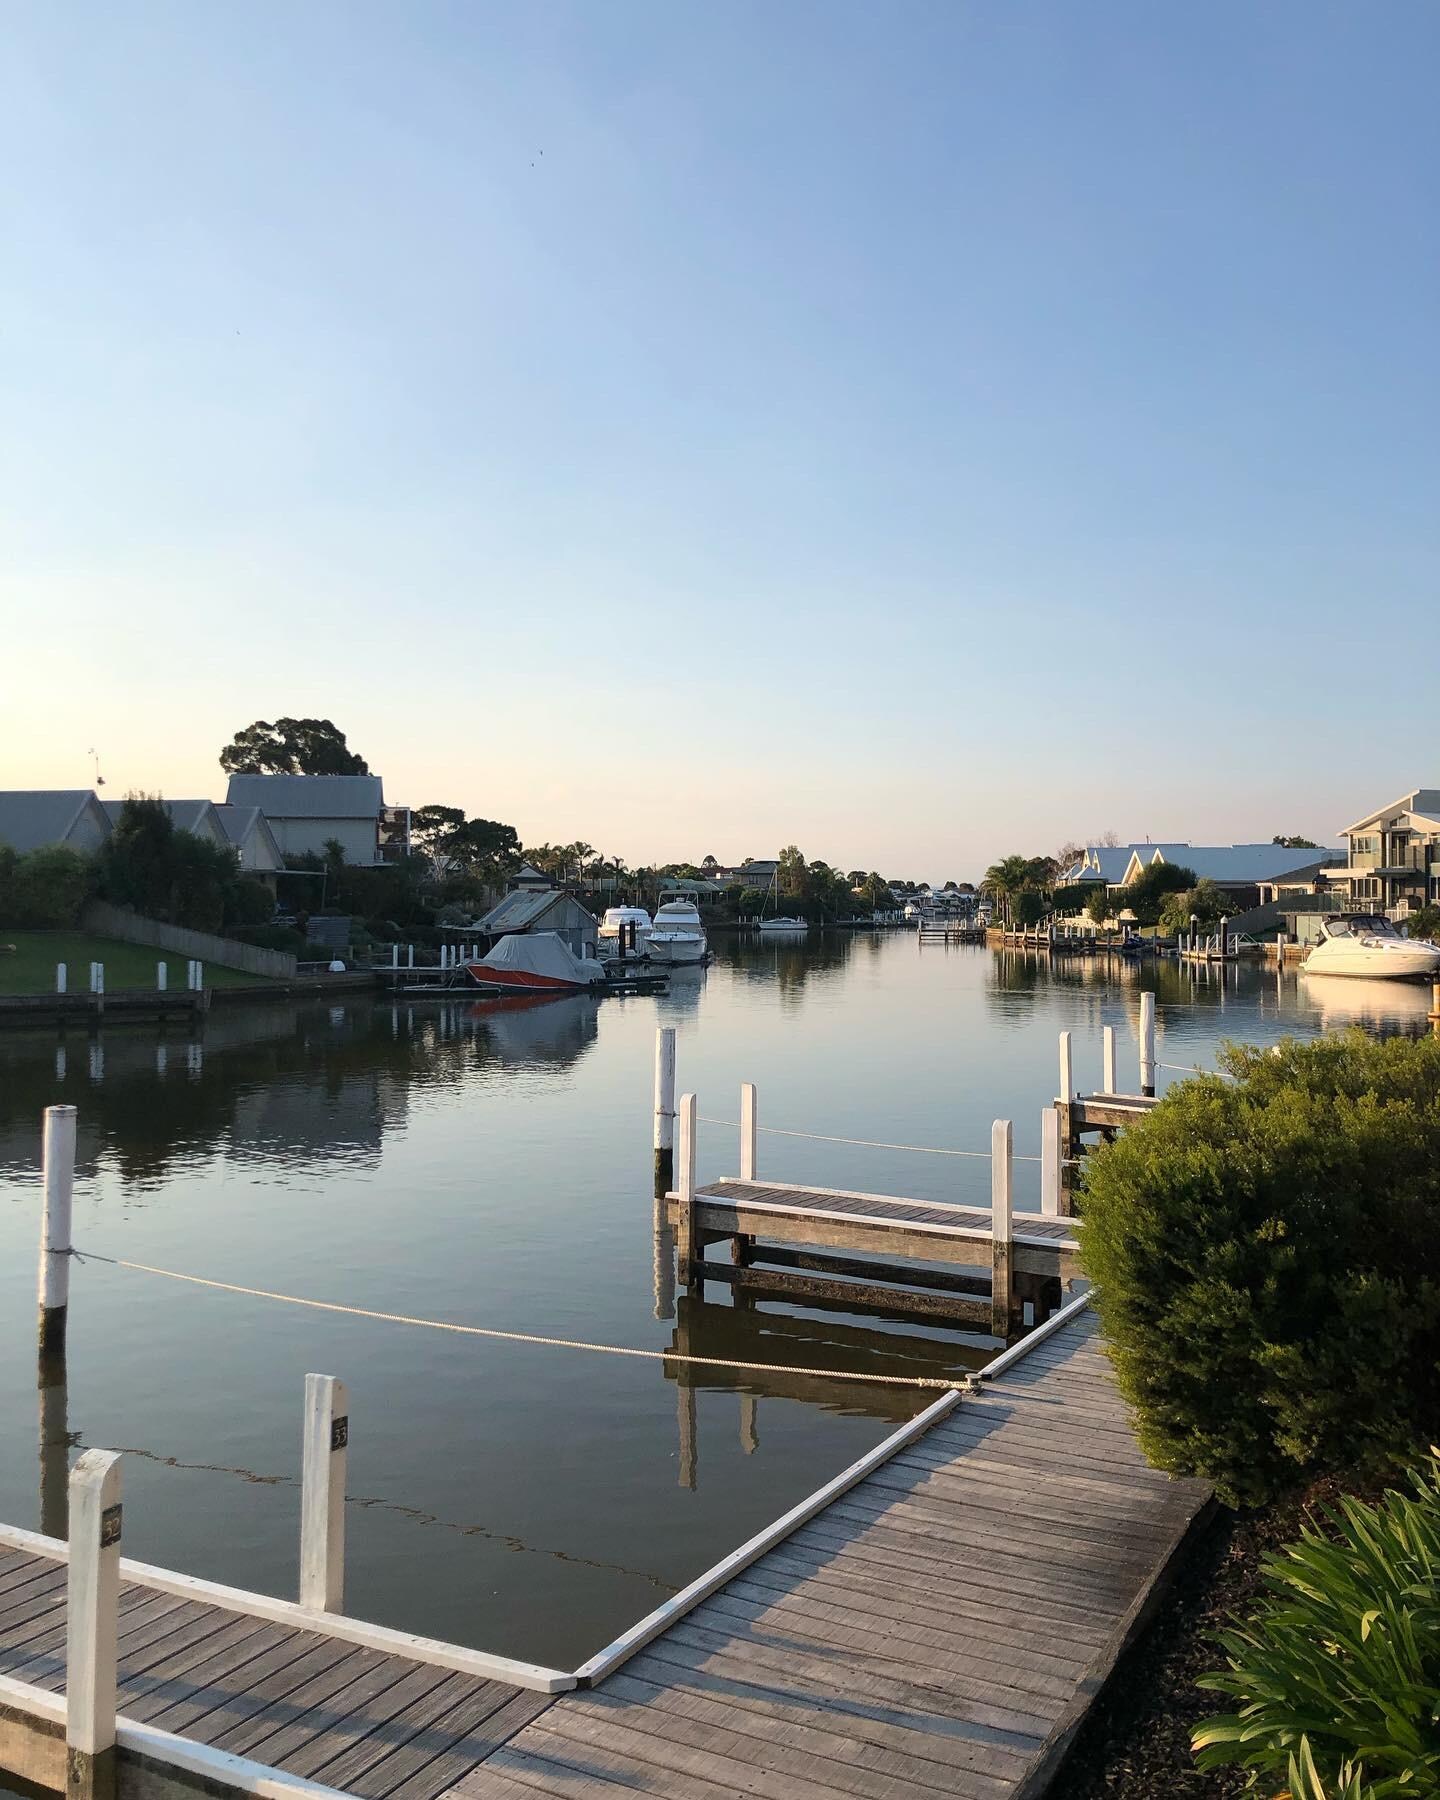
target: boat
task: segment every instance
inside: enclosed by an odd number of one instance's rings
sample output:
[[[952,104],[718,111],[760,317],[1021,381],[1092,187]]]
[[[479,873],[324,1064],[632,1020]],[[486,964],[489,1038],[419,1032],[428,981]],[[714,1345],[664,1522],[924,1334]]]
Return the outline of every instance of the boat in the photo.
[[[619,953],[622,947],[622,929],[626,938],[633,936],[634,948],[637,953],[644,954],[652,928],[651,916],[644,908],[622,905],[607,908],[597,931],[601,950]]]
[[[607,976],[603,965],[593,958],[576,956],[558,932],[535,932],[507,934],[484,957],[465,964],[468,977],[484,991],[526,994],[553,994],[582,992],[603,986]]]
[[[646,947],[652,961],[676,965],[703,963],[708,951],[707,939],[699,914],[696,894],[680,889],[673,897],[657,907]]]
[[[1322,921],[1321,936],[1300,968],[1304,974],[1389,979],[1440,976],[1440,946],[1401,935],[1390,920],[1379,914],[1333,915]]]
[[[758,930],[763,933],[778,933],[791,935],[808,933],[809,923],[805,919],[793,916],[778,915],[780,916],[762,917],[758,922]]]

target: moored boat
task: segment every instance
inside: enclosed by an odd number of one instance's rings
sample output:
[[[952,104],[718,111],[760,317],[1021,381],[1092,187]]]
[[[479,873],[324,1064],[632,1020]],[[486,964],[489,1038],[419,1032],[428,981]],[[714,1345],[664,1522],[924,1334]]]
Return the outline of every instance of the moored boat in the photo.
[[[682,893],[657,907],[646,948],[651,960],[676,965],[693,964],[703,962],[709,946],[694,896]]]
[[[618,952],[622,947],[622,934],[625,939],[633,938],[635,951],[643,956],[653,927],[650,914],[644,908],[624,905],[607,907],[598,929],[600,950]]]
[[[484,957],[466,964],[466,972],[474,983],[485,991],[528,994],[553,994],[581,992],[604,985],[607,976],[603,965],[592,958],[577,956],[556,932],[514,933],[502,938]]]
[[[793,935],[807,933],[809,929],[809,922],[802,918],[782,915],[762,918],[758,921],[758,929],[763,933],[781,933]]]
[[[1328,917],[1321,926],[1321,937],[1301,966],[1304,974],[1387,979],[1422,977],[1435,978],[1440,972],[1440,946],[1402,936],[1388,918],[1378,914]]]

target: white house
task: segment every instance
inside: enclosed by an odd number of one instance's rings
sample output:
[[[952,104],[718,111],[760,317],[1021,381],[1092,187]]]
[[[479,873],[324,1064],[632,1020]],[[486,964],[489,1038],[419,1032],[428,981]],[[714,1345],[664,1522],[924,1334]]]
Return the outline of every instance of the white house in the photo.
[[[87,855],[98,851],[111,834],[111,820],[92,790],[17,790],[0,793],[0,842],[21,853],[57,844]]]
[[[323,856],[331,839],[341,844],[346,862],[361,867],[381,865],[409,848],[409,809],[385,807],[381,777],[373,775],[354,776],[273,774],[269,775],[231,775],[226,804],[236,808],[258,808],[264,816],[282,856],[310,854]]]
[[[274,891],[276,874],[284,868],[283,855],[266,819],[258,807],[242,807],[223,804],[213,808],[225,832],[228,843],[234,852],[242,872],[261,880]]]
[[[1408,911],[1427,903],[1440,902],[1440,789],[1413,790],[1349,826],[1340,834],[1348,843],[1348,860],[1345,868],[1330,872],[1330,880],[1347,888],[1352,902]]]

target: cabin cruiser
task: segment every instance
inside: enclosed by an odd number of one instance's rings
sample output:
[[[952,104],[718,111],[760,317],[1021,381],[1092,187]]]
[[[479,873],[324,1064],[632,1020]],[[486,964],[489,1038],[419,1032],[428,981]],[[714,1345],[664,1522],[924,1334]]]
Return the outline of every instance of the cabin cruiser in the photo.
[[[622,939],[633,939],[633,947],[638,954],[645,954],[652,927],[651,915],[643,908],[625,905],[608,907],[598,928],[599,946],[602,952],[619,952],[622,947]]]
[[[702,963],[707,955],[707,939],[699,914],[696,895],[680,890],[675,896],[657,907],[646,947],[652,961],[676,965]]]
[[[1435,977],[1440,974],[1440,946],[1402,936],[1386,916],[1375,914],[1326,917],[1321,927],[1321,936],[1302,966],[1304,974],[1376,978]]]

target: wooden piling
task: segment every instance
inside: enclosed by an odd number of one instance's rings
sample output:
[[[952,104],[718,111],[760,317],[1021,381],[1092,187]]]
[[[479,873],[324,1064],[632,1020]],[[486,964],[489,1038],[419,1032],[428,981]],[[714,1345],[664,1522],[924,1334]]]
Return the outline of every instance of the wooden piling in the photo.
[[[345,1520],[344,1510],[348,1441],[348,1396],[344,1383],[332,1377],[313,1373],[306,1375],[303,1438],[299,1599],[301,1605],[318,1611],[343,1611]]]
[[[40,1530],[44,1535],[62,1540],[68,1538],[69,1429],[68,1424],[68,1383],[65,1351],[40,1350],[37,1373],[38,1417],[39,1508]]]
[[[62,1351],[65,1345],[72,1243],[73,1190],[76,1137],[76,1108],[60,1104],[45,1109],[42,1140],[42,1177],[43,1191],[38,1283],[38,1338],[40,1351]]]
[[[1041,1110],[1041,1213],[1050,1216],[1060,1216],[1062,1211],[1062,1176],[1061,1121],[1058,1109],[1052,1105]]]
[[[1156,1002],[1153,990],[1145,990],[1140,997],[1140,1086],[1142,1095],[1152,1097],[1155,1093],[1156,1066],[1155,1061],[1156,1015]]]
[[[66,1800],[114,1800],[117,1630],[121,1520],[121,1456],[115,1452],[91,1448],[80,1457],[70,1478],[70,1540],[67,1585],[66,1693]]]
[[[1116,1031],[1114,1027],[1108,1025],[1103,1028],[1103,1092],[1108,1095],[1113,1095],[1119,1092],[1118,1084]]]
[[[992,1126],[991,1171],[992,1287],[991,1298],[991,1329],[994,1336],[1008,1341],[1012,1319],[1013,1223],[1013,1128],[1010,1120],[995,1120]]]
[[[659,1027],[656,1034],[654,1082],[654,1191],[657,1197],[664,1197],[674,1185],[674,1140],[676,1067],[675,1032],[673,1027]]]
[[[678,1144],[677,1195],[678,1199],[677,1238],[678,1279],[682,1285],[691,1286],[699,1246],[696,1240],[695,1221],[696,1149],[696,1095],[686,1094],[680,1097],[676,1114]]]
[[[740,1090],[740,1127],[739,1178],[743,1181],[755,1182],[757,1162],[757,1086],[752,1083],[742,1083]]]
[[[1064,1215],[1070,1212],[1069,1159],[1073,1158],[1075,1135],[1073,1121],[1074,1088],[1072,1039],[1069,1030],[1059,1033],[1059,1095],[1056,1108],[1059,1130],[1061,1166],[1059,1212]]]

